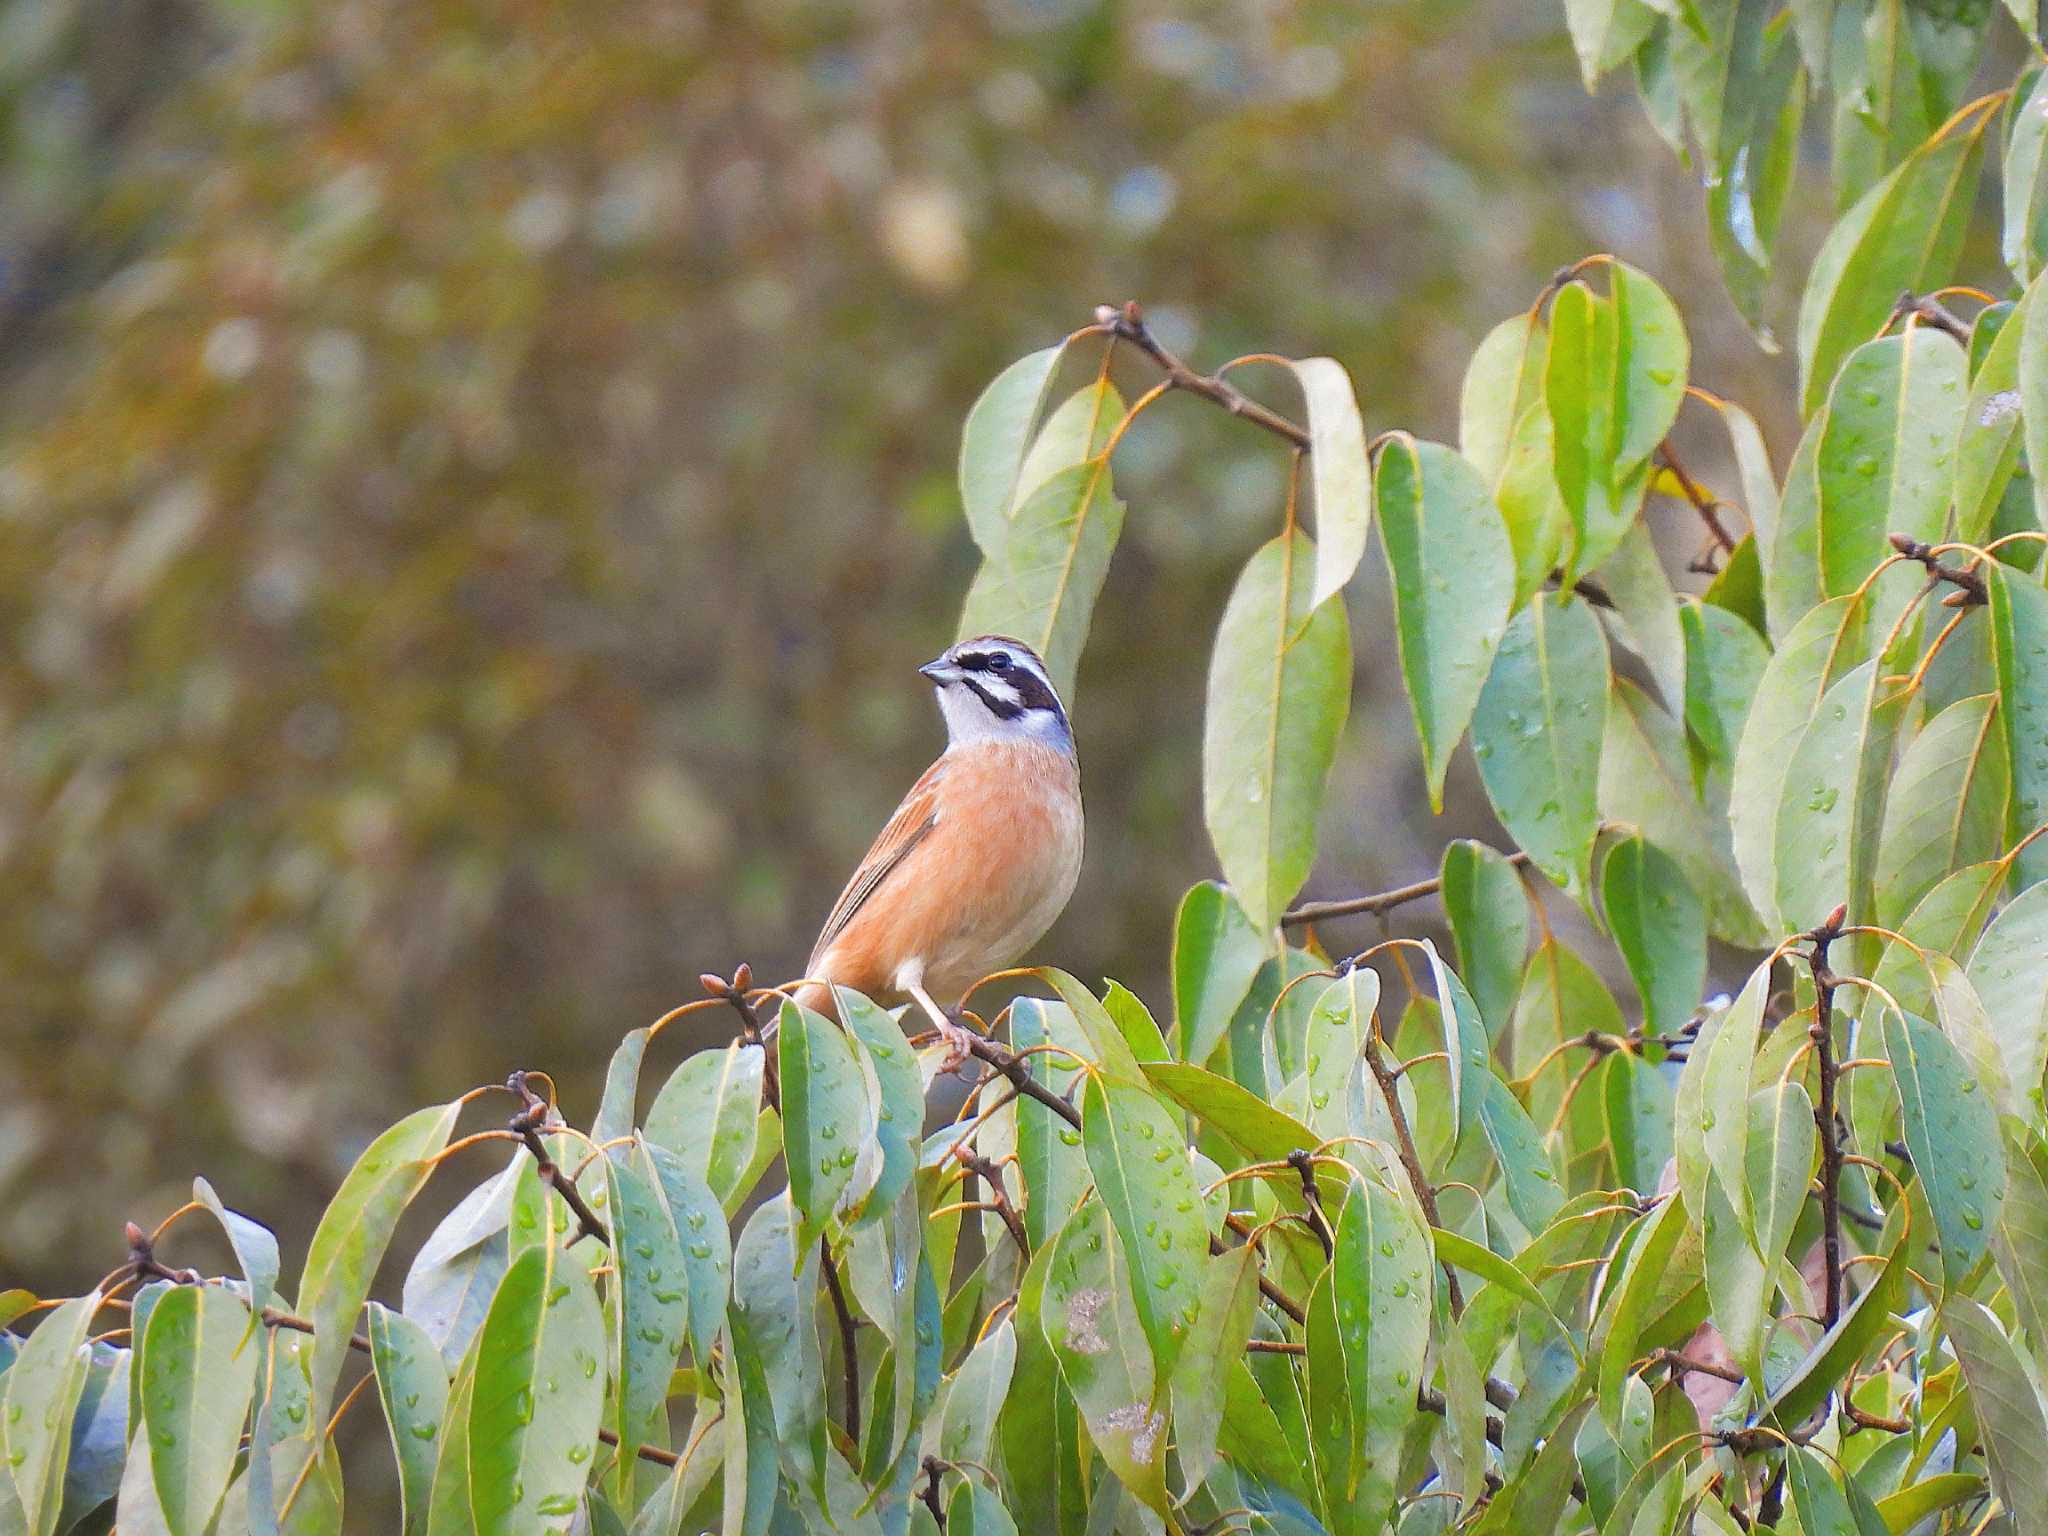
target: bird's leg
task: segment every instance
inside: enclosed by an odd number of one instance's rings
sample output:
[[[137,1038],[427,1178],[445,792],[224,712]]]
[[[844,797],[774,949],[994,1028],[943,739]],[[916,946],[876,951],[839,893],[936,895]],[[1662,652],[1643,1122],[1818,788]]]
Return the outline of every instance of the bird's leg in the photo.
[[[947,1054],[941,1065],[941,1073],[950,1074],[958,1070],[971,1054],[970,1046],[975,1037],[974,1032],[942,1008],[920,983],[912,982],[905,989],[933,1023],[947,1047]]]

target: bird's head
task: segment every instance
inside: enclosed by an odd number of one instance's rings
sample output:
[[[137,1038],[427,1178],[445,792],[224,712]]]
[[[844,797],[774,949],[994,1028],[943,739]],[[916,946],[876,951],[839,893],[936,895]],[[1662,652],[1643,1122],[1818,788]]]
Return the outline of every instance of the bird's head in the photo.
[[[1030,646],[1007,636],[986,635],[959,642],[918,670],[934,682],[952,747],[985,741],[1027,741],[1073,751],[1071,728],[1043,661]]]

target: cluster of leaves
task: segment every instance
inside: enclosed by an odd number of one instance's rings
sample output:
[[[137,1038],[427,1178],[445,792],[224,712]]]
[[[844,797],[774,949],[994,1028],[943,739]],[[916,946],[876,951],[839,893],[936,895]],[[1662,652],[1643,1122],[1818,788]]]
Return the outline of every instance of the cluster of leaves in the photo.
[[[1761,326],[1768,298],[1766,286],[1783,217],[1796,184],[1808,99],[1826,107],[1835,205],[1843,213],[1910,195],[1894,185],[1903,166],[1942,143],[1944,187],[1911,214],[1926,241],[1896,248],[1897,286],[1921,286],[1915,264],[1939,265],[1943,224],[1958,225],[1973,193],[1982,120],[1953,121],[1978,73],[2001,13],[2008,13],[2028,46],[2028,60],[2012,98],[2016,108],[2029,99],[2038,80],[2043,10],[2037,1],[1971,0],[1564,0],[1565,15],[1588,90],[1610,71],[1630,66],[1648,118],[1662,137],[1703,178],[1713,249],[1732,296],[1751,324]],[[2004,161],[2007,257],[2018,266],[2035,262],[2043,239],[2042,124],[2037,102],[2032,118],[2015,111]]]
[[[1216,630],[1204,741],[1205,813],[1226,883],[1196,886],[1178,915],[1167,1023],[1115,983],[1099,994],[1058,970],[998,1017],[959,1115],[926,1132],[933,1061],[869,1000],[842,991],[831,1020],[755,993],[733,1043],[688,1056],[641,1110],[641,1065],[666,1019],[622,1042],[587,1133],[523,1107],[509,1127],[453,1139],[467,1096],[405,1118],[364,1152],[321,1222],[291,1298],[271,1235],[197,1188],[236,1253],[235,1277],[167,1269],[154,1236],[82,1298],[9,1297],[0,1345],[0,1529],[326,1532],[343,1519],[335,1420],[372,1394],[387,1417],[409,1531],[1325,1531],[1853,1532],[2038,1528],[2048,1504],[2048,838],[2048,594],[2039,574],[2048,432],[2048,327],[2030,239],[2013,260],[2021,295],[1962,322],[1926,292],[1955,275],[1958,183],[2000,113],[2015,145],[2039,109],[2026,82],[1945,122],[1842,219],[1810,277],[1798,333],[1806,431],[1781,477],[1747,412],[1689,386],[1689,343],[1674,304],[1648,275],[1604,256],[1579,265],[1485,338],[1468,368],[1458,448],[1390,432],[1369,445],[1346,372],[1327,358],[1287,364],[1307,405],[1305,426],[1180,363],[1127,307],[1003,372],[967,420],[960,495],[984,560],[962,626],[1022,634],[1070,684],[1123,519],[1109,463],[1140,413],[1168,392],[1207,398],[1286,442],[1313,515],[1312,540],[1290,495],[1280,533],[1248,560]],[[1393,896],[1296,910],[1352,681],[1344,596],[1376,521],[1393,587],[1391,619],[1431,787],[1464,739],[1517,854],[1453,843],[1437,880],[1456,954],[1405,938],[1333,962],[1312,936],[1320,911],[1391,909]],[[504,1138],[518,1149],[413,1255],[396,1309],[368,1298],[400,1217],[451,1148]],[[1679,466],[1665,439],[1689,396],[1725,424],[1741,495],[1718,498]],[[1705,594],[1680,597],[1643,517],[1656,495],[1691,502],[1707,534]],[[1636,993],[1627,1007],[1551,929],[1540,877],[1610,936]],[[1734,997],[1706,997],[1709,936],[1759,953]],[[1165,377],[1128,408],[1110,381],[1110,355],[1132,351]],[[1102,340],[1095,380],[1055,400],[1061,360]]]

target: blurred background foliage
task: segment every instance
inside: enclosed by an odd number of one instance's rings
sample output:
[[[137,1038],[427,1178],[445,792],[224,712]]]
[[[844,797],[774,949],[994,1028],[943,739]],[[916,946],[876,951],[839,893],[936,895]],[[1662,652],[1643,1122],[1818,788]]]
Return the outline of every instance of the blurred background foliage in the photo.
[[[1355,376],[1368,423],[1454,440],[1458,381],[1476,340],[1585,250],[1615,249],[1681,296],[1700,380],[1756,409],[1781,463],[1794,434],[1792,362],[1761,353],[1724,295],[1702,232],[1702,190],[1660,143],[1625,83],[1587,98],[1558,6],[1521,0],[974,0],[970,3],[423,0],[0,0],[0,1057],[0,1276],[45,1290],[82,1286],[119,1256],[121,1217],[168,1210],[198,1168],[296,1247],[364,1138],[403,1110],[522,1065],[547,1067],[585,1113],[617,1036],[694,994],[701,969],[792,973],[845,875],[942,734],[914,667],[947,642],[975,560],[952,482],[961,416],[996,369],[1127,296],[1145,301],[1160,337],[1202,367],[1244,350],[1335,354]],[[1213,868],[1200,818],[1198,727],[1209,643],[1231,575],[1276,522],[1286,463],[1270,439],[1186,400],[1150,412],[1117,461],[1131,518],[1098,612],[1075,707],[1093,828],[1082,888],[1040,956],[1161,994],[1173,903]],[[1467,759],[1431,820],[1373,559],[1350,606],[1363,662],[1311,895],[1371,889],[1432,873],[1445,839],[1494,830]],[[1781,272],[1801,273],[1828,199],[1793,208]],[[1686,425],[1698,471],[1725,479],[1707,422]],[[1697,533],[1685,508],[1657,507],[1679,558]],[[1244,380],[1292,411],[1281,375]]]

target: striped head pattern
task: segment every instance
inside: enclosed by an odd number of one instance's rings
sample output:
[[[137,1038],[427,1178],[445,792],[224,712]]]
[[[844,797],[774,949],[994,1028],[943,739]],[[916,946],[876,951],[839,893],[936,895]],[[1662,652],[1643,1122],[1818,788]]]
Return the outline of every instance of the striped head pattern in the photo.
[[[959,642],[919,670],[934,682],[952,747],[988,741],[1030,742],[1072,752],[1073,742],[1067,717],[1048,676],[1044,662],[1030,646],[1007,636],[984,635]]]

